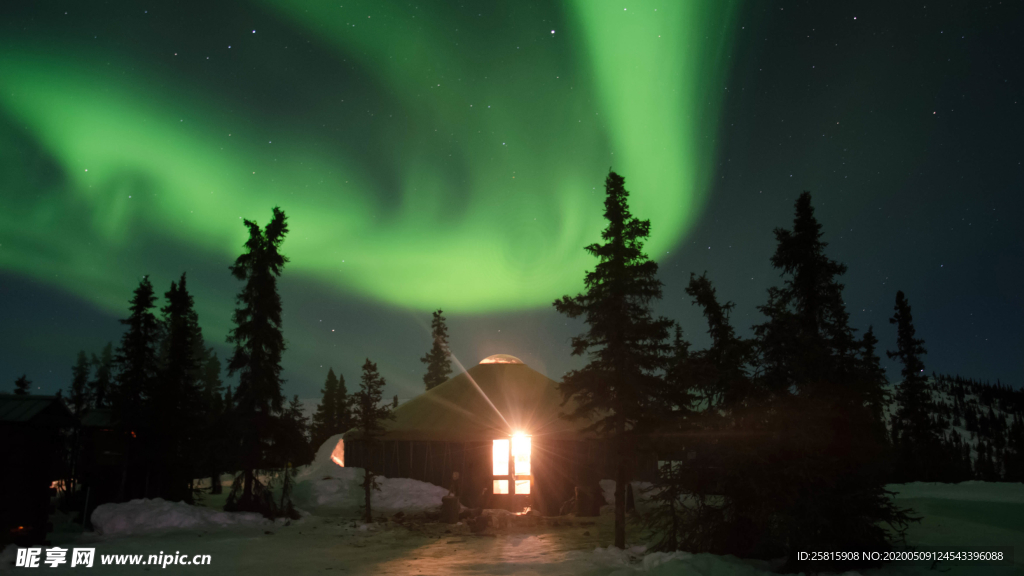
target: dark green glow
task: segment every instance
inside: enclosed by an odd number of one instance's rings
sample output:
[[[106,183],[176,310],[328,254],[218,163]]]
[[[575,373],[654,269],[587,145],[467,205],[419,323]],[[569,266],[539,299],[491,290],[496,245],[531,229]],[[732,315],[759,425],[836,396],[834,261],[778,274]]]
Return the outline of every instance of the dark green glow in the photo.
[[[229,260],[239,253],[245,234],[240,218],[264,221],[275,204],[285,208],[293,231],[285,246],[290,274],[393,305],[414,309],[479,312],[548,305],[555,296],[577,290],[584,271],[593,265],[582,250],[601,231],[601,184],[609,165],[626,176],[634,214],[653,221],[649,252],[656,256],[673,247],[700,213],[711,165],[732,10],[727,2],[615,3],[579,0],[558,11],[523,8],[499,29],[475,30],[468,15],[454,19],[410,7],[405,12],[381,12],[370,3],[346,2],[342,8],[311,0],[279,0],[264,5],[358,70],[362,90],[378,93],[385,105],[371,113],[389,118],[372,139],[354,132],[351,139],[372,142],[377,160],[373,165],[346,155],[331,138],[259,113],[237,122],[239,104],[213,96],[123,52],[111,53],[68,42],[58,48],[14,39],[0,53],[0,106],[12,121],[0,136],[0,152],[9,157],[15,131],[32,139],[49,154],[61,177],[41,179],[36,168],[20,166],[16,190],[6,191],[0,216],[0,267],[77,293],[113,310],[122,310],[127,286],[151,268],[147,251],[166,243],[189,248],[205,258]],[[324,95],[322,107],[303,114],[334,120],[369,111],[346,109],[337,95]],[[128,79],[117,71],[129,67],[139,70]]]

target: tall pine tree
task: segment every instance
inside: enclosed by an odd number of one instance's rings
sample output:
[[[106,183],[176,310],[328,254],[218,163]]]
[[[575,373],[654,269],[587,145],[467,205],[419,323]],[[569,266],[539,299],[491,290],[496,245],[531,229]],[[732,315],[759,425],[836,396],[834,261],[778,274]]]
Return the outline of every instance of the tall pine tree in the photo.
[[[148,405],[148,395],[154,388],[159,369],[159,346],[163,333],[163,326],[153,312],[156,296],[148,276],[144,276],[135,290],[129,304],[129,316],[120,321],[127,328],[113,357],[113,364],[116,375],[114,386],[110,393],[110,405],[117,428],[128,441],[119,496],[119,500],[141,497],[147,497],[149,475],[146,442],[150,439],[147,409]]]
[[[331,366],[328,372],[324,386],[321,391],[322,395],[320,402],[314,414],[311,429],[311,445],[316,450],[333,435],[344,432],[340,430],[341,425],[339,413],[338,390],[339,384],[338,379]]]
[[[90,364],[85,352],[79,351],[76,362],[72,369],[72,380],[69,389],[69,406],[72,412],[76,417],[80,418],[83,414],[90,404],[89,384],[90,368]]]
[[[732,303],[720,303],[711,282],[706,275],[692,275],[686,291],[703,310],[711,340],[710,348],[693,352],[681,344],[681,335],[677,333],[674,356],[666,377],[671,392],[682,388],[686,393],[675,392],[672,412],[662,429],[676,438],[686,438],[684,451],[675,453],[675,460],[663,463],[652,496],[652,504],[646,518],[647,527],[660,539],[654,548],[662,550],[684,549],[692,552],[741,553],[749,551],[753,537],[751,526],[754,513],[748,473],[760,465],[749,439],[758,435],[749,428],[759,420],[751,411],[750,380],[747,370],[752,356],[751,342],[737,337],[729,319]]]
[[[425,356],[420,359],[427,367],[427,371],[423,378],[427,391],[447,380],[452,371],[447,329],[445,318],[442,314],[443,310],[439,309],[434,312],[431,325],[432,343],[431,348]]]
[[[769,302],[760,308],[769,320],[754,328],[760,354],[757,383],[766,398],[766,420],[776,442],[766,448],[767,463],[754,477],[760,494],[762,526],[788,554],[787,570],[796,570],[797,552],[809,550],[886,549],[904,530],[909,515],[895,506],[885,491],[884,461],[888,445],[877,404],[885,396],[877,370],[869,365],[868,343],[855,337],[842,296],[843,285],[837,279],[847,271],[845,266],[827,257],[820,224],[815,217],[809,192],[799,196],[792,230],[776,229],[777,249],[770,262],[786,278],[783,286],[769,289]]]
[[[391,407],[386,403],[382,403],[385,380],[380,376],[376,365],[367,358],[362,368],[362,375],[359,391],[352,395],[353,422],[366,453],[370,453],[377,444],[384,430],[383,425],[384,421],[393,418]],[[364,490],[364,522],[372,522],[371,494],[375,490],[379,490],[375,475],[369,466],[365,466],[363,486]]]
[[[110,400],[110,395],[113,384],[113,348],[112,343],[108,342],[102,350],[99,356],[92,354],[91,359],[91,363],[94,370],[94,375],[92,379],[89,383],[89,391],[95,408],[104,408],[108,407]]]
[[[339,373],[337,377],[337,385],[335,397],[335,412],[337,416],[337,433],[345,433],[353,427],[352,408],[352,397],[347,393],[347,388],[343,374]],[[318,446],[313,447],[318,449]]]
[[[209,475],[211,482],[211,493],[216,494],[222,493],[220,474],[228,470],[224,454],[229,448],[227,429],[225,423],[225,410],[221,372],[222,367],[219,357],[211,346],[205,350],[200,379],[202,394],[204,424],[201,433],[201,465],[203,476]]]
[[[897,326],[897,350],[886,352],[890,359],[896,358],[903,366],[901,373],[903,379],[896,392],[898,406],[893,423],[892,436],[896,451],[895,482],[922,481],[941,481],[946,468],[952,464],[941,444],[941,430],[931,418],[936,409],[927,386],[922,355],[926,354],[923,340],[917,339],[910,306],[903,292],[897,291],[894,312],[889,322]]]
[[[159,364],[158,347],[163,331],[162,326],[153,312],[156,296],[148,276],[144,276],[135,290],[129,306],[130,315],[119,322],[128,327],[114,356],[117,375],[113,407],[116,419],[129,430],[133,430],[141,424],[146,393],[153,388],[153,383],[157,375]]]
[[[166,305],[162,308],[165,337],[161,346],[161,364],[159,374],[149,395],[147,411],[152,436],[147,444],[151,470],[159,471],[154,476],[155,494],[170,501],[192,501],[192,480],[204,472],[197,466],[202,448],[200,435],[205,424],[204,412],[206,408],[201,381],[202,363],[205,358],[205,348],[193,299],[187,288],[187,275],[183,273],[178,282],[172,282],[169,291],[165,293]]]
[[[609,222],[602,234],[603,243],[595,243],[585,247],[586,252],[598,259],[595,269],[584,276],[585,291],[575,296],[565,296],[553,302],[556,310],[570,318],[583,318],[588,327],[586,332],[572,339],[573,355],[591,357],[591,361],[581,369],[571,371],[564,376],[560,388],[564,401],[574,401],[577,407],[569,417],[597,416],[597,421],[587,427],[611,441],[616,459],[615,518],[615,546],[625,548],[625,488],[631,478],[630,462],[638,433],[653,424],[652,415],[656,397],[662,394],[665,383],[660,373],[664,368],[669,350],[668,331],[672,324],[668,319],[652,317],[650,305],[662,296],[662,283],[656,278],[658,265],[643,252],[644,241],[650,234],[650,221],[636,219],[630,212],[623,177],[610,171],[605,182],[606,195],[604,217]]]
[[[235,414],[241,442],[240,456],[242,469],[240,497],[230,499],[232,506],[240,510],[269,511],[271,501],[256,477],[256,470],[264,464],[269,435],[268,431],[273,429],[275,417],[283,409],[281,359],[285,346],[282,330],[282,307],[277,288],[277,279],[288,259],[279,252],[288,230],[285,213],[275,206],[271,220],[263,230],[256,222],[245,220],[249,235],[244,251],[230,268],[235,278],[245,283],[236,300],[237,306],[233,315],[234,326],[227,340],[236,346],[227,368],[229,375],[239,374],[238,387],[234,394]],[[232,496],[238,495],[233,488]]]

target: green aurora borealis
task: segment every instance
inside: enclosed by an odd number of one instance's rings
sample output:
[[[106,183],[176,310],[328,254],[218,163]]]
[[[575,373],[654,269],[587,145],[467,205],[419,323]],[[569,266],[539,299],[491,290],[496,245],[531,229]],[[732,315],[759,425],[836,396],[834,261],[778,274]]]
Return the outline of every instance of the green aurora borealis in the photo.
[[[124,29],[140,45],[54,31],[49,37],[9,30],[0,55],[0,148],[5,189],[0,214],[0,268],[77,295],[118,314],[140,274],[155,272],[153,249],[183,252],[180,258],[230,262],[245,239],[240,217],[264,222],[275,204],[286,210],[292,231],[283,250],[292,259],[285,273],[349,295],[407,309],[478,313],[548,306],[555,296],[577,289],[591,261],[582,250],[601,230],[601,184],[609,165],[626,176],[634,213],[652,220],[651,254],[664,254],[684,236],[701,211],[715,154],[717,123],[730,48],[732,3],[616,3],[581,0],[558,7],[505,6],[502,19],[442,3],[433,9],[408,5],[383,9],[371,3],[280,1],[245,5],[255,16],[236,20],[223,38],[174,39],[168,31],[146,29],[142,13]]]

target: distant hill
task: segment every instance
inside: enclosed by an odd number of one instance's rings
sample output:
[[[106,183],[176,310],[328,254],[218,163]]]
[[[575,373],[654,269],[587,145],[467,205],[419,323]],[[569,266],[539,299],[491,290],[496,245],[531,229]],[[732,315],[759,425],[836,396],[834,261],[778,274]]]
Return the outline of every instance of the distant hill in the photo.
[[[1024,482],[1024,390],[1015,390],[1005,385],[984,383],[958,376],[938,375],[933,374],[927,383],[934,406],[933,417],[945,432],[945,448],[949,458],[946,467],[949,471],[948,477],[940,480],[946,482],[957,482],[969,480]],[[885,410],[887,426],[891,429],[893,415],[899,407],[895,399],[896,384],[890,387],[891,399]]]

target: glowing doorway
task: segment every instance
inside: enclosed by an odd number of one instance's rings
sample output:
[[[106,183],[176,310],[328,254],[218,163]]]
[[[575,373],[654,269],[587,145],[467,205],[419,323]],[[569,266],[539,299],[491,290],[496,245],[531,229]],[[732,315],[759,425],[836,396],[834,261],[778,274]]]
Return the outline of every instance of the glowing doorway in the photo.
[[[521,433],[516,433],[509,439],[494,439],[492,447],[492,472],[493,482],[492,493],[496,495],[527,495],[531,493],[532,476],[531,469],[531,437]]]

